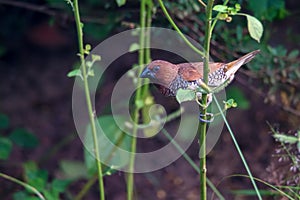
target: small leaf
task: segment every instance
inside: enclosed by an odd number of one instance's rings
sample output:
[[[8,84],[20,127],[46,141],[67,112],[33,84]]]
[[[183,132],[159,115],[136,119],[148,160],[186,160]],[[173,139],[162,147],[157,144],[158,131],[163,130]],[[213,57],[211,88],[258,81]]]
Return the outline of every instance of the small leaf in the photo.
[[[11,140],[10,140],[6,138],[0,138],[0,159],[3,160],[7,160],[11,152],[13,144],[12,144]]]
[[[289,60],[290,59],[296,58],[299,54],[299,50],[295,49],[296,50],[291,51],[288,56]]]
[[[228,99],[234,99],[235,101],[238,105],[240,109],[245,109],[245,110],[250,108],[250,102],[245,95],[243,91],[239,88],[235,86],[230,86],[226,91],[226,92]]]
[[[85,50],[88,51],[92,50],[91,49],[91,45],[90,44],[86,44],[85,46]]]
[[[193,90],[189,90],[179,89],[176,95],[176,98],[179,103],[183,103],[182,102],[195,100],[196,96],[195,92]]]
[[[230,108],[234,108],[237,107],[237,104],[234,99],[229,99],[226,101],[224,101],[225,107],[226,110]]]
[[[241,10],[241,8],[240,4],[235,4],[235,8],[237,12]]]
[[[287,143],[293,144],[297,142],[298,142],[298,138],[293,136],[290,136],[282,134],[275,134],[272,136],[282,142]]]
[[[21,147],[28,148],[34,148],[39,144],[38,139],[34,134],[30,132],[25,129],[19,128],[20,129],[15,129],[9,136],[10,139],[16,144]]]
[[[80,77],[82,76],[81,71],[80,69],[75,69],[71,71],[66,75],[69,77],[81,76]]]
[[[263,33],[263,26],[261,22],[257,19],[254,17],[247,14],[243,14],[245,15],[247,19],[247,23],[248,29],[250,36],[254,39],[259,43]]]
[[[91,68],[93,64],[93,62],[91,61],[86,61],[86,66],[89,68]]]
[[[102,60],[101,59],[101,56],[100,55],[92,54],[91,53],[92,60],[93,62],[98,61]]]
[[[92,69],[88,70],[88,74],[86,75],[90,76],[94,76],[95,74],[94,75],[94,71],[95,70]]]
[[[87,169],[85,166],[83,162],[79,161],[66,160],[62,160],[60,163],[60,169],[62,170],[64,177],[72,180],[76,180],[82,178],[88,178]]]
[[[126,1],[127,0],[116,0],[116,2],[118,5],[120,7],[124,5],[125,5]]]
[[[223,12],[221,13],[226,13],[228,10],[228,6],[220,5],[215,5],[213,8],[214,11]]]
[[[71,182],[71,180],[66,180],[54,179],[51,184],[52,186],[52,190],[53,190],[58,193],[64,192],[68,186]]]
[[[3,129],[8,128],[9,124],[9,117],[8,119],[7,115],[3,114],[0,114],[0,129]]]
[[[129,52],[133,52],[139,49],[140,47],[141,46],[137,43],[132,43],[129,48]]]

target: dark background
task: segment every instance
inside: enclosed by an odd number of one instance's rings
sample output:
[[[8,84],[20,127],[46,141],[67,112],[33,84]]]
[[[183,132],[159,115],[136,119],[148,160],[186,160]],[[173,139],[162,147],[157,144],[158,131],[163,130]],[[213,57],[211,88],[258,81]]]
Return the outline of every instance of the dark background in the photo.
[[[61,160],[83,160],[83,145],[78,137],[73,123],[71,105],[72,90],[74,79],[66,76],[78,60],[77,39],[75,25],[70,7],[63,3],[52,1],[0,1],[0,112],[9,118],[9,126],[0,132],[2,137],[9,137],[10,133],[17,128],[23,128],[38,138],[38,145],[33,148],[26,148],[14,145],[8,160],[0,160],[0,172],[4,173],[23,180],[23,162],[34,161],[40,168],[48,171],[49,179],[63,177],[60,166]],[[213,58],[220,61],[231,60],[251,49],[263,49],[258,61],[238,72],[236,80],[231,85],[229,91],[237,90],[242,92],[243,98],[236,99],[248,105],[244,108],[235,108],[228,111],[227,116],[229,122],[252,171],[254,176],[276,185],[277,178],[272,167],[277,166],[277,159],[273,159],[277,145],[266,122],[285,132],[294,131],[299,128],[300,104],[296,101],[299,96],[299,79],[293,79],[292,84],[279,73],[275,58],[284,60],[283,66],[287,67],[291,60],[283,59],[289,56],[272,55],[271,62],[267,62],[271,54],[267,47],[276,47],[280,46],[288,52],[299,48],[299,23],[300,13],[298,1],[287,0],[268,4],[267,9],[253,9],[255,5],[245,1],[238,1],[242,6],[242,11],[254,15],[262,21],[266,28],[262,44],[255,44],[249,37],[245,28],[243,32],[244,38],[237,42],[232,31],[236,24],[246,26],[244,22],[234,21],[229,24],[222,22],[216,28],[212,49]],[[158,171],[146,174],[137,174],[135,183],[138,199],[198,199],[199,183],[196,171],[181,157],[173,164]],[[139,3],[128,1],[125,6],[118,8],[114,1],[90,1],[81,1],[82,18],[85,24],[85,39],[87,43],[97,44],[109,36],[137,25],[139,18]],[[208,156],[208,176],[228,199],[233,199],[231,191],[239,189],[253,189],[248,178],[227,177],[234,174],[247,174],[226,128],[224,128],[222,135],[214,149]],[[106,113],[112,89],[119,77],[137,62],[137,53],[127,54],[121,62],[116,60],[105,75],[105,79],[98,91],[96,103],[97,113]],[[192,9],[184,19],[175,14],[185,9],[179,2],[173,2],[168,4],[173,16],[184,31],[196,40],[203,38],[203,27],[199,27],[202,17]],[[118,172],[105,178],[107,199],[112,200],[126,199],[126,186],[123,172]],[[0,199],[12,199],[13,193],[24,189],[14,183],[0,178]],[[159,8],[152,21],[155,26],[170,27]],[[79,179],[69,184],[68,192],[75,195],[83,186],[87,179]],[[174,99],[162,97],[157,90],[152,91],[163,104],[175,109],[179,106]],[[196,140],[187,152],[198,164],[198,146]],[[98,192],[96,183],[83,199],[96,199]],[[191,19],[199,15],[200,23],[195,31],[191,30],[197,23]],[[152,57],[162,57],[162,54],[153,51]],[[62,194],[61,199],[69,199],[68,195]],[[237,199],[246,199],[246,197],[235,195]],[[278,6],[281,2],[286,2],[282,7]],[[294,63],[300,62],[297,56]],[[273,77],[279,77],[274,83]],[[130,26],[123,22],[131,22]],[[148,146],[157,145],[153,142]]]

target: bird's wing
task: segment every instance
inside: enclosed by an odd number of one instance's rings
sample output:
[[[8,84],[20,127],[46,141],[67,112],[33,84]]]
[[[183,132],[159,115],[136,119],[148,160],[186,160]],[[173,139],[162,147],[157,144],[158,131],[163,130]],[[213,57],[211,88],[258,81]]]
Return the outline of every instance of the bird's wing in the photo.
[[[188,81],[193,81],[201,79],[199,78],[203,79],[203,62],[196,62],[194,63],[186,63],[178,64],[179,68],[179,72],[178,72],[184,79]],[[210,69],[209,73],[212,73],[217,70],[223,66],[224,66],[224,63],[209,63],[209,69]]]
[[[181,63],[183,64],[178,64],[179,68],[178,73],[184,80],[189,81],[195,81],[203,77],[202,73],[197,67],[194,63]]]

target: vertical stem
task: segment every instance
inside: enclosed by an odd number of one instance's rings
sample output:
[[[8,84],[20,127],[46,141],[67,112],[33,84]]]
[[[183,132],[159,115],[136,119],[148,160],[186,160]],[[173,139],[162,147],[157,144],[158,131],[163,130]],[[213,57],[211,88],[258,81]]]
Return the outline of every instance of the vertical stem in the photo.
[[[206,168],[206,139],[207,123],[201,121],[199,127],[199,139],[200,153],[199,151],[200,163],[199,167],[200,169],[200,199],[205,200],[207,199],[206,174],[207,169]],[[204,58],[203,79],[204,83],[206,84],[208,83],[209,65],[209,53],[210,49],[211,31],[211,27],[212,9],[214,0],[208,0],[208,1],[206,9],[206,22],[205,33],[204,48],[205,54]],[[202,97],[202,104],[204,105],[202,109],[202,114],[204,120],[206,120],[207,107],[207,94],[203,94]]]
[[[92,106],[89,90],[88,79],[86,70],[86,66],[84,58],[84,52],[83,37],[82,24],[80,18],[78,3],[78,0],[74,0],[73,2],[75,19],[78,37],[79,52],[80,56],[80,60],[82,68],[82,73],[83,77],[86,100],[89,116],[93,138],[94,148],[96,159],[97,168],[99,183],[100,196],[100,200],[104,200],[105,198],[104,186],[103,179],[102,169],[100,157],[98,144],[97,133],[95,123],[95,118]]]
[[[129,172],[127,178],[127,200],[131,200],[133,199],[134,187],[134,170],[135,156],[137,140],[136,138],[137,132],[137,126],[139,119],[139,112],[140,108],[136,106],[133,115],[134,124],[132,132],[131,154],[131,155],[129,163]],[[139,64],[140,66],[144,64],[145,52],[144,48],[145,44],[145,34],[146,14],[145,9],[146,7],[145,0],[141,0],[140,11],[140,36],[139,41],[140,45],[139,54]],[[137,91],[135,99],[135,102],[139,102],[142,97],[141,79],[138,79],[137,87]],[[140,74],[142,69],[141,67],[139,74]]]

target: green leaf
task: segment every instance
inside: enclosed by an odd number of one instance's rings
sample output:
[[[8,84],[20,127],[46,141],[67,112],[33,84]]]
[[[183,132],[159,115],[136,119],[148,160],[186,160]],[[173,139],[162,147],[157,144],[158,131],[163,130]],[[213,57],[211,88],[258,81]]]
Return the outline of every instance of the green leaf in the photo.
[[[24,148],[33,148],[37,147],[37,146],[39,142],[37,137],[32,133],[28,131],[27,130],[22,128],[20,128],[13,130],[13,131],[9,136],[10,139],[17,145]]]
[[[8,128],[9,124],[9,117],[8,119],[7,115],[3,114],[0,114],[0,129],[4,129]]]
[[[105,116],[98,117],[98,122],[101,128],[101,131],[97,125],[97,134],[99,150],[100,156],[102,161],[109,162],[111,166],[115,169],[120,168],[128,164],[129,160],[129,156],[126,152],[130,151],[131,141],[132,137],[122,131],[125,127],[125,119],[121,116],[114,116],[109,115]],[[87,129],[84,143],[85,149],[84,153],[85,163],[88,169],[88,174],[94,174],[96,171],[96,160],[93,154],[94,150],[94,145],[92,133],[90,124]],[[114,118],[123,125],[122,130],[116,123]]]
[[[13,144],[12,144],[11,140],[7,139],[8,138],[1,137],[0,140],[0,159],[3,160],[7,160],[11,152]]]
[[[75,69],[71,71],[66,75],[69,77],[73,77],[78,76],[82,77],[81,70],[79,69]]]
[[[52,190],[58,193],[61,193],[65,191],[68,186],[71,182],[71,180],[64,180],[58,179],[54,179],[51,184],[52,188]]]
[[[87,169],[83,162],[81,161],[66,160],[62,160],[60,163],[60,168],[62,171],[63,172],[63,176],[68,179],[75,180],[82,178],[88,178]]]
[[[196,96],[195,91],[191,90],[189,90],[179,89],[177,92],[176,96],[176,100],[180,103],[187,101],[190,101],[195,100]]]
[[[137,43],[132,43],[129,48],[129,52],[133,52],[139,49],[140,47],[141,46]]]
[[[228,6],[220,5],[215,5],[213,8],[214,11],[223,12],[221,13],[226,13],[228,10]]]
[[[100,55],[92,54],[91,53],[92,60],[93,62],[98,61],[102,60],[101,59],[101,56]]]
[[[237,104],[234,99],[229,99],[226,101],[224,101],[225,105],[225,108],[226,110],[230,108],[234,108],[237,107]]]
[[[247,14],[242,14],[246,16],[247,20],[248,31],[249,31],[251,37],[257,41],[259,43],[263,33],[263,26],[261,22],[257,19],[254,17]]]
[[[242,90],[239,88],[235,86],[231,86],[226,89],[227,98],[229,99],[233,99],[235,100],[237,104],[240,109],[245,109],[245,110],[250,108],[250,102],[246,97]]]
[[[289,53],[288,58],[291,59],[298,57],[299,53],[299,50],[295,49],[296,50],[293,50]]]
[[[85,50],[90,51],[91,49],[91,45],[90,44],[86,44],[85,46]]]
[[[116,0],[116,2],[118,5],[120,7],[124,5],[125,5],[126,1],[127,0]]]
[[[297,142],[298,142],[298,138],[294,136],[290,136],[282,134],[277,134],[277,133],[272,136],[282,142],[287,143],[293,144]]]
[[[26,182],[30,185],[34,187],[39,191],[41,191],[45,189],[47,183],[48,177],[48,172],[45,170],[39,170],[35,162],[28,162],[23,165]],[[33,191],[27,190],[30,192],[32,192]]]

